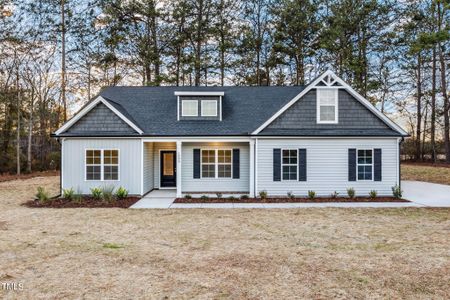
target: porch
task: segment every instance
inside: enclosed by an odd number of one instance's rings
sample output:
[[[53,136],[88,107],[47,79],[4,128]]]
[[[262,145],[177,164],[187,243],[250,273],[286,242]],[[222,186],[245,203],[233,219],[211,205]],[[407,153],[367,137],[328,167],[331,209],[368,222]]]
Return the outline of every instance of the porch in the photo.
[[[141,195],[144,195],[159,190],[166,190],[173,191],[176,197],[181,197],[188,194],[197,197],[219,193],[226,195],[254,195],[254,140],[247,139],[185,139],[181,140],[157,139],[142,139],[142,185]]]

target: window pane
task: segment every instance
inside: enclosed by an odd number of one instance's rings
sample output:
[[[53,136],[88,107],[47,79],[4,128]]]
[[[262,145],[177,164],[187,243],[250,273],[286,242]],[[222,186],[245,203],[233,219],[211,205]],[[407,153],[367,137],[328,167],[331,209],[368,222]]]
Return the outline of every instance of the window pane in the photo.
[[[118,166],[104,166],[104,180],[118,180]]]
[[[86,164],[100,164],[101,155],[101,151],[99,150],[86,150]]]
[[[201,107],[202,105],[201,112],[202,116],[217,116],[217,101],[215,100],[204,100],[202,101],[201,102]]]
[[[282,170],[283,176],[283,180],[296,180],[297,178],[297,166],[283,166]]]
[[[358,180],[372,180],[372,165],[366,166],[362,165],[364,166],[358,166]]]
[[[335,106],[320,106],[320,120],[323,121],[335,121]]]
[[[89,180],[100,180],[101,178],[101,171],[100,166],[86,166],[86,179]]]
[[[202,150],[202,163],[215,163],[215,150]]]
[[[221,178],[231,178],[231,174],[232,170],[231,165],[219,165],[218,168],[218,177]]]
[[[215,165],[204,165],[206,164],[202,165],[202,177],[207,178],[215,178]]]
[[[196,100],[183,100],[182,103],[182,115],[185,116],[198,116],[198,101]]]
[[[218,150],[218,162],[221,163],[231,163],[231,150]]]
[[[334,106],[335,104],[335,98],[337,90],[331,90],[322,89],[319,93],[319,105],[330,105]]]

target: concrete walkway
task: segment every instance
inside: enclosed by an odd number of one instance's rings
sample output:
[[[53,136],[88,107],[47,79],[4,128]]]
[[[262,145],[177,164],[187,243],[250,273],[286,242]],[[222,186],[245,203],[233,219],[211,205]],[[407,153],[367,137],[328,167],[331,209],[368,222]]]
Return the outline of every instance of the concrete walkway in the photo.
[[[378,203],[356,202],[343,203],[339,202],[319,203],[199,203],[195,204],[181,203],[173,203],[176,197],[176,190],[154,190],[129,208],[146,208],[153,209],[184,208],[240,208],[278,209],[295,208],[325,208],[330,207],[353,208],[390,208],[413,207],[450,207],[450,186],[438,184],[413,181],[403,181],[402,186],[404,198],[411,201],[410,203],[400,202],[382,202]]]
[[[433,183],[414,181],[402,181],[403,197],[406,199],[418,204],[431,207],[450,207],[450,185],[437,184]]]

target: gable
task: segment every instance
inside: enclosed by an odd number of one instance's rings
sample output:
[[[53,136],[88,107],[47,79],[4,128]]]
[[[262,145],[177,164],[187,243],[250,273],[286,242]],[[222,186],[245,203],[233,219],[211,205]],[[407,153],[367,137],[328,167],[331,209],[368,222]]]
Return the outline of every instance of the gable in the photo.
[[[115,134],[113,133],[122,134],[136,134],[136,131],[124,121],[116,114],[104,104],[100,101],[96,106],[74,123],[66,132],[72,134],[85,134],[91,133],[93,134],[104,133]]]
[[[260,133],[266,133],[275,129],[334,129],[338,130],[347,129],[391,129],[388,125],[383,122],[380,118],[370,111],[355,98],[343,89],[339,89],[338,96],[338,124],[318,124],[317,121],[316,89],[312,89],[285,111]]]

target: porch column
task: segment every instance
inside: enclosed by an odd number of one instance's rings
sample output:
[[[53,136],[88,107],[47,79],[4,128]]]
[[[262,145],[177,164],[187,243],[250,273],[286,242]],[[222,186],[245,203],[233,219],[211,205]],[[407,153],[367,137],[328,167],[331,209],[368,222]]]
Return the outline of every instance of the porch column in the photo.
[[[250,140],[249,144],[250,160],[250,166],[249,175],[250,173],[249,180],[249,189],[250,197],[255,197],[255,153],[255,149],[254,144],[255,146],[255,142],[254,140]]]
[[[182,195],[182,182],[181,178],[182,178],[181,174],[182,170],[182,143],[181,141],[177,141],[176,144],[176,195],[177,197],[181,197]]]

